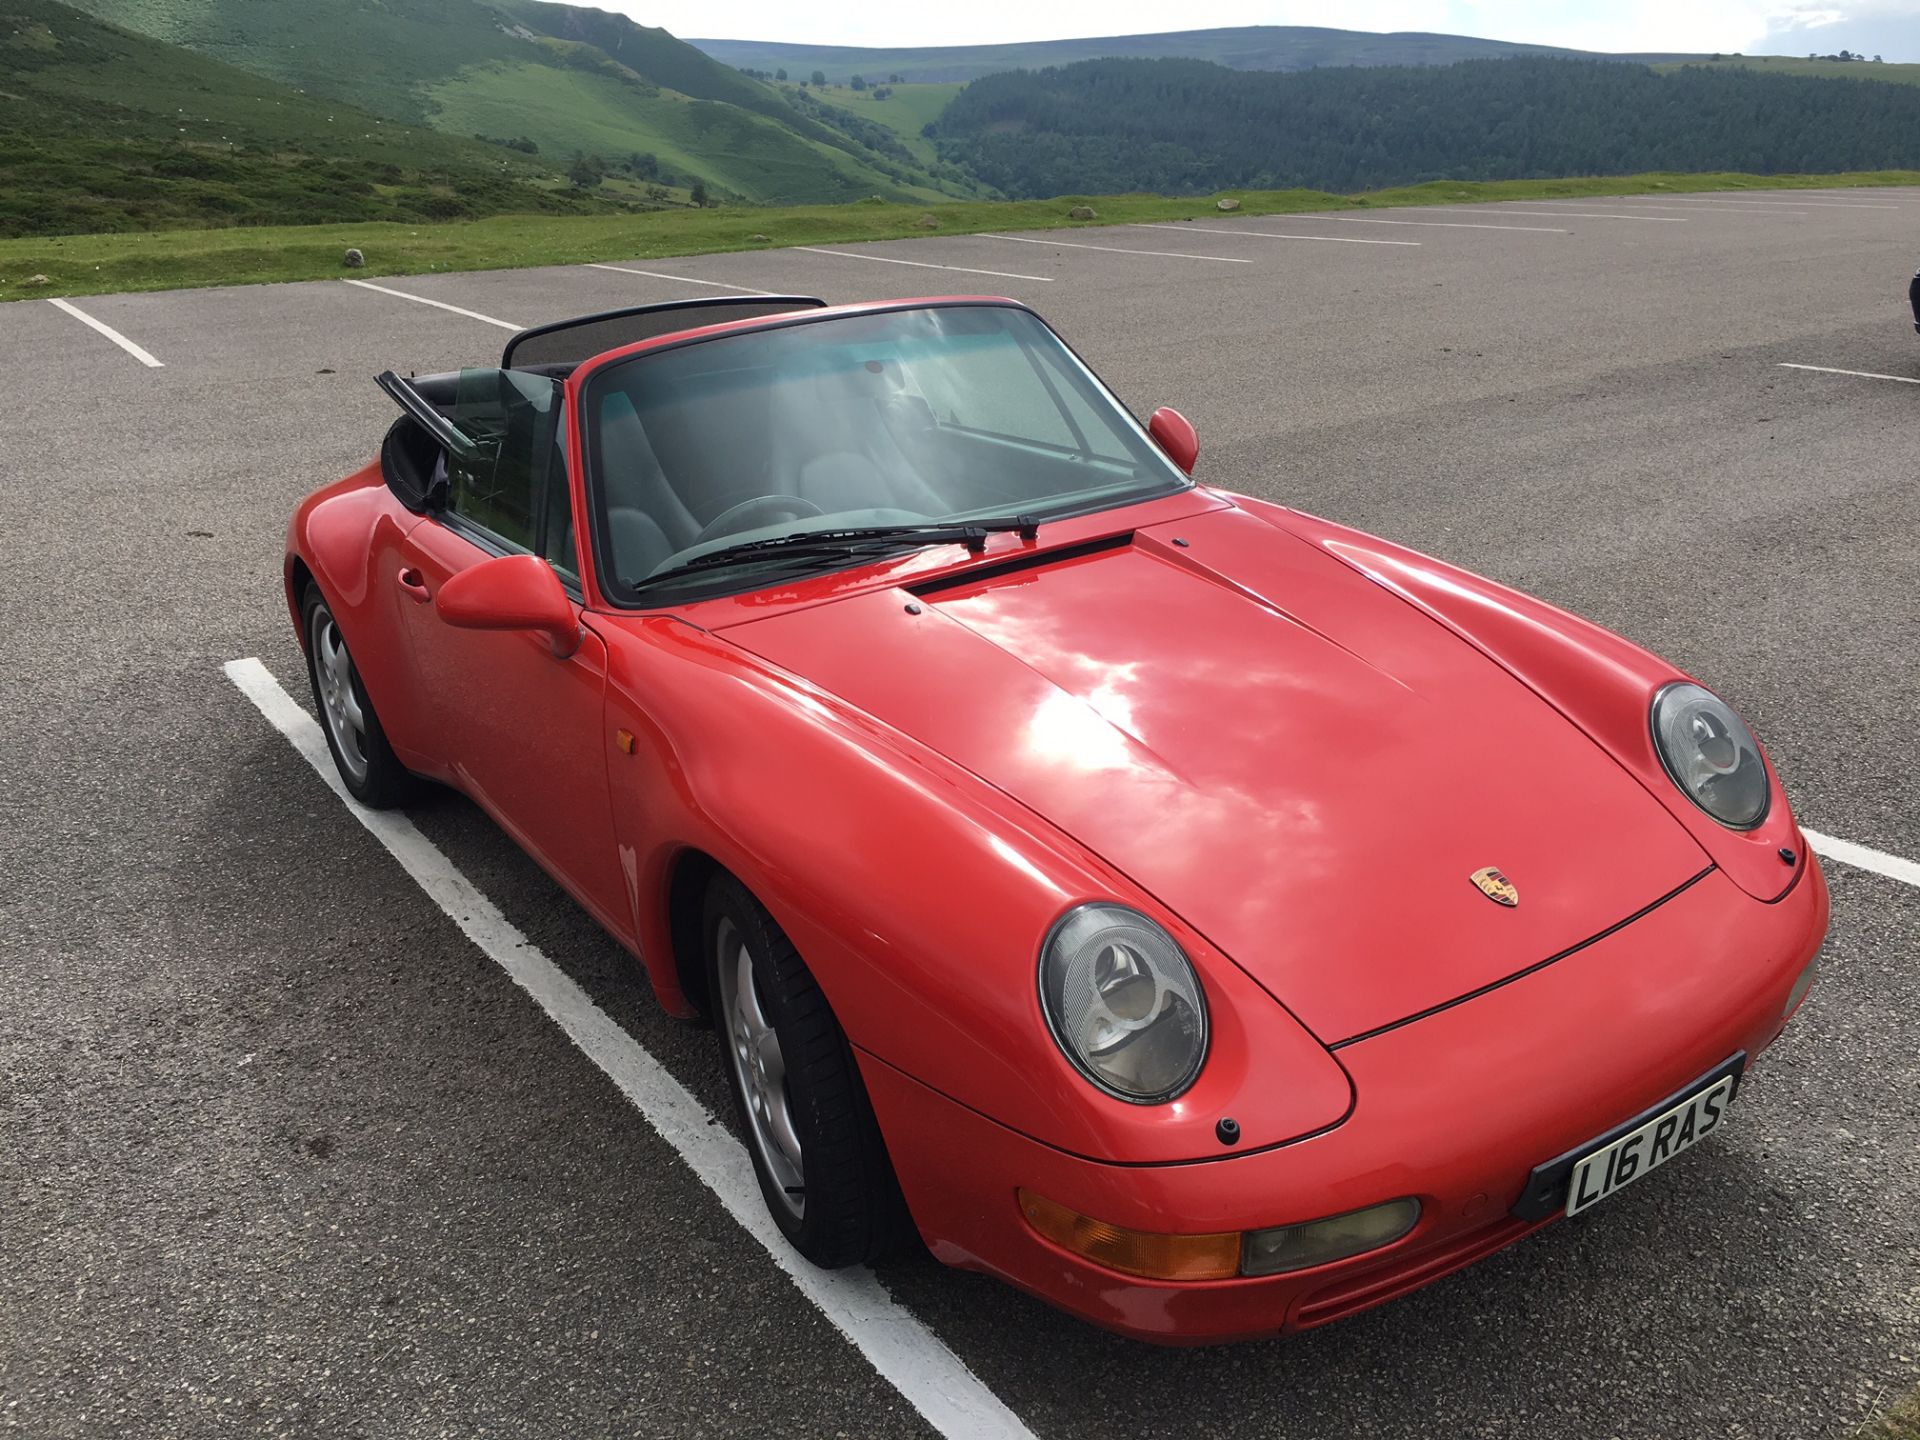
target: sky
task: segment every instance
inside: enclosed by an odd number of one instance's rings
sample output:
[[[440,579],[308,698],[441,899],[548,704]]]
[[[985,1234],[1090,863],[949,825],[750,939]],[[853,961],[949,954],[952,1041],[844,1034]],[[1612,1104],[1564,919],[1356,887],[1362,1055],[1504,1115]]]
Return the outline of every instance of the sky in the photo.
[[[1423,30],[1597,50],[1780,53],[1857,49],[1895,59],[1920,61],[1920,0],[1345,0],[1188,0],[1177,7],[1150,0],[973,0],[960,5],[892,0],[845,0],[805,7],[782,0],[583,0],[686,37],[751,39],[868,46],[953,45],[1258,24],[1305,24],[1364,30]]]

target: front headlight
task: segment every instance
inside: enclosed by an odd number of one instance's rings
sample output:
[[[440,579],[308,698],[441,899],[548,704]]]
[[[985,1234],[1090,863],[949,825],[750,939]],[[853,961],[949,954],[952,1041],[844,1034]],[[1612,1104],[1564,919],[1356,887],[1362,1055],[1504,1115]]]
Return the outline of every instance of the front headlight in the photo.
[[[1206,1051],[1207,1023],[1204,997],[1190,962],[1165,930],[1147,917],[1117,904],[1089,903],[1072,910],[1055,925],[1042,949],[1039,979],[1042,1007],[1055,1041],[1078,1069],[1099,1088],[1133,1104],[1169,1102],[1191,1086],[1200,1069]]]
[[[1704,811],[1729,829],[1751,829],[1763,819],[1770,805],[1770,782],[1759,749],[1750,731],[1728,705],[1700,686],[1677,682],[1662,689],[1655,698],[1652,711],[1652,728],[1656,748],[1671,778]]]

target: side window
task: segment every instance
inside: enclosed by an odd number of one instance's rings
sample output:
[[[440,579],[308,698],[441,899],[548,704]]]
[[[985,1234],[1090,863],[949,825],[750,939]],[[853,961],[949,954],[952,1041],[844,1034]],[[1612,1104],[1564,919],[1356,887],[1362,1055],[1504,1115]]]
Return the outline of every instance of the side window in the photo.
[[[471,369],[460,371],[449,421],[474,443],[470,451],[449,456],[446,510],[500,548],[540,554],[570,579],[576,567],[565,453],[561,441],[562,390],[552,378],[515,370]]]

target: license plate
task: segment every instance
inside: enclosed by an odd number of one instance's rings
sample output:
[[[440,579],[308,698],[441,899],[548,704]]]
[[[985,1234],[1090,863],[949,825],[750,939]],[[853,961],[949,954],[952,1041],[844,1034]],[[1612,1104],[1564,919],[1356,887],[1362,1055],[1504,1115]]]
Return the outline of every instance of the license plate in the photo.
[[[1720,1126],[1738,1077],[1729,1073],[1631,1131],[1579,1159],[1572,1171],[1565,1214],[1579,1214],[1684,1152]]]

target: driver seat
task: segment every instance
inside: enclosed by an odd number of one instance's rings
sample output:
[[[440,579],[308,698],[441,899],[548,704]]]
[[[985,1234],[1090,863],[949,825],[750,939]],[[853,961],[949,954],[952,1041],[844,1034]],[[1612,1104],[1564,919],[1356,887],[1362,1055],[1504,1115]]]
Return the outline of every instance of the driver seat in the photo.
[[[620,578],[629,582],[644,578],[671,556],[693,544],[701,528],[664,473],[632,401],[624,392],[612,391],[600,402],[601,472],[611,538]]]
[[[677,549],[692,544],[702,527],[668,480],[630,397],[617,389],[602,399],[600,419],[602,479],[608,509],[635,509],[650,517]]]

